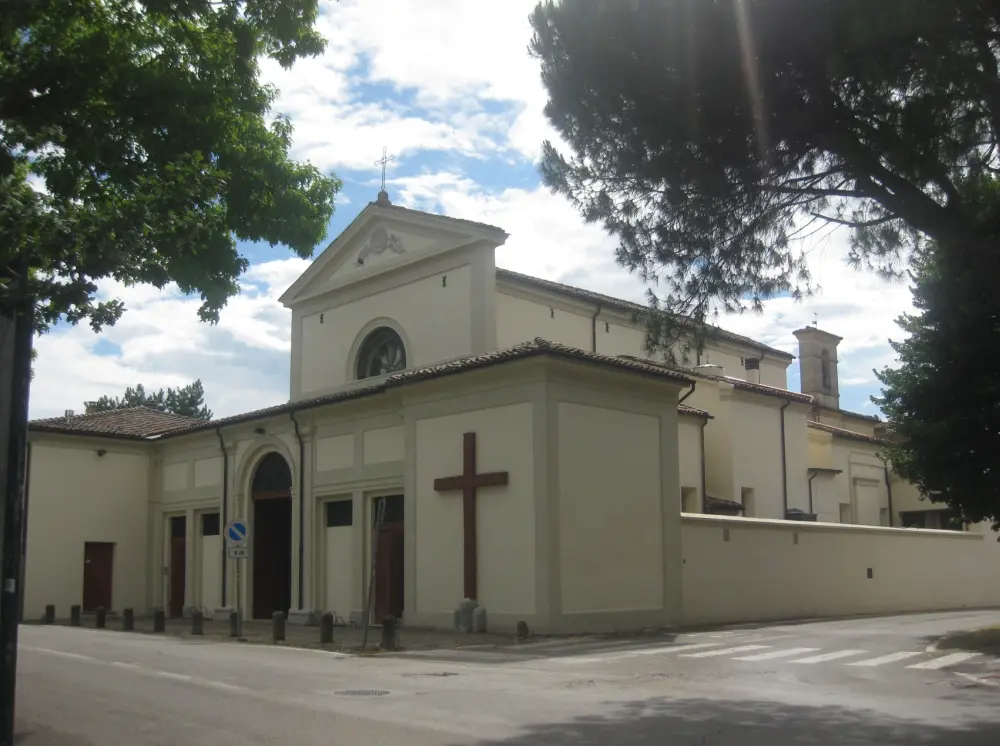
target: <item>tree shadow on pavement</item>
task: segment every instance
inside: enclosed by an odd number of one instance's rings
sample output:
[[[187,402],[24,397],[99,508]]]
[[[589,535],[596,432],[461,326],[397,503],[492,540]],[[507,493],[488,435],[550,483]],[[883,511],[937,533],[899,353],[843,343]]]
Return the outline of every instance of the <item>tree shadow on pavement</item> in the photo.
[[[892,718],[882,714],[836,706],[807,707],[766,701],[732,701],[704,699],[662,699],[622,705],[613,716],[591,716],[527,727],[524,734],[509,739],[480,742],[480,746],[710,746],[987,746],[1000,743],[1000,700],[999,696],[993,706],[992,721],[983,720],[990,705],[989,700],[977,708],[980,720],[956,702],[953,711],[957,716],[945,726],[920,720],[919,703],[914,708],[913,719]]]
[[[1000,625],[980,629],[956,632],[934,638],[932,642],[941,650],[963,650],[975,652],[987,655],[1000,656]]]

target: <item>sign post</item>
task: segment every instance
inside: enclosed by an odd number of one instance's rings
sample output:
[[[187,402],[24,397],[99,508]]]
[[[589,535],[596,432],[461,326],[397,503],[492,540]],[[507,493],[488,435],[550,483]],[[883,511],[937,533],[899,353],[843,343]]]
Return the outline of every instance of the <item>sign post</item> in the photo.
[[[242,641],[242,621],[243,617],[241,591],[241,570],[242,560],[249,559],[249,539],[247,523],[242,519],[233,519],[227,523],[225,531],[228,559],[236,561],[236,602],[237,624],[237,639]]]

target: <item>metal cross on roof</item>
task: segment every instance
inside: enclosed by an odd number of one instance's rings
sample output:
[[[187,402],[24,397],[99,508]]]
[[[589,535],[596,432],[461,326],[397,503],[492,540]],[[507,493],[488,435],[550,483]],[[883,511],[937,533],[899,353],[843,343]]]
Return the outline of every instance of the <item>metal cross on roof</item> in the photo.
[[[374,165],[382,165],[381,191],[385,191],[386,179],[386,168],[388,163],[394,160],[394,156],[387,155],[387,147],[383,147],[383,155],[381,159],[376,161]]]

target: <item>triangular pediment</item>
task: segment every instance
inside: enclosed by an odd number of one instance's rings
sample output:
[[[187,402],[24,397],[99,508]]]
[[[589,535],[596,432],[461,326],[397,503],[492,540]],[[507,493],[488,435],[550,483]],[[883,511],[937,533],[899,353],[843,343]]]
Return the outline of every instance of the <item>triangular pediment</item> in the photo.
[[[344,231],[323,250],[310,266],[280,298],[281,304],[290,307],[341,288],[356,284],[423,260],[475,244],[499,246],[506,240],[507,234],[497,227],[381,203],[370,203]]]

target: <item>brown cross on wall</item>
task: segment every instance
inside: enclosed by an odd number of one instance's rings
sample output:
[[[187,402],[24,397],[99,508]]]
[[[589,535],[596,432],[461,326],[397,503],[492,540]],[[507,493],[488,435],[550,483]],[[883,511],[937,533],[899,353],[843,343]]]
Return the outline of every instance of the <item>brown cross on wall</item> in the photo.
[[[477,474],[476,453],[477,438],[475,431],[463,435],[463,475],[435,479],[433,488],[439,492],[461,490],[463,494],[464,575],[464,597],[477,601],[477,556],[476,503],[477,491],[480,487],[503,486],[508,484],[508,471]]]

